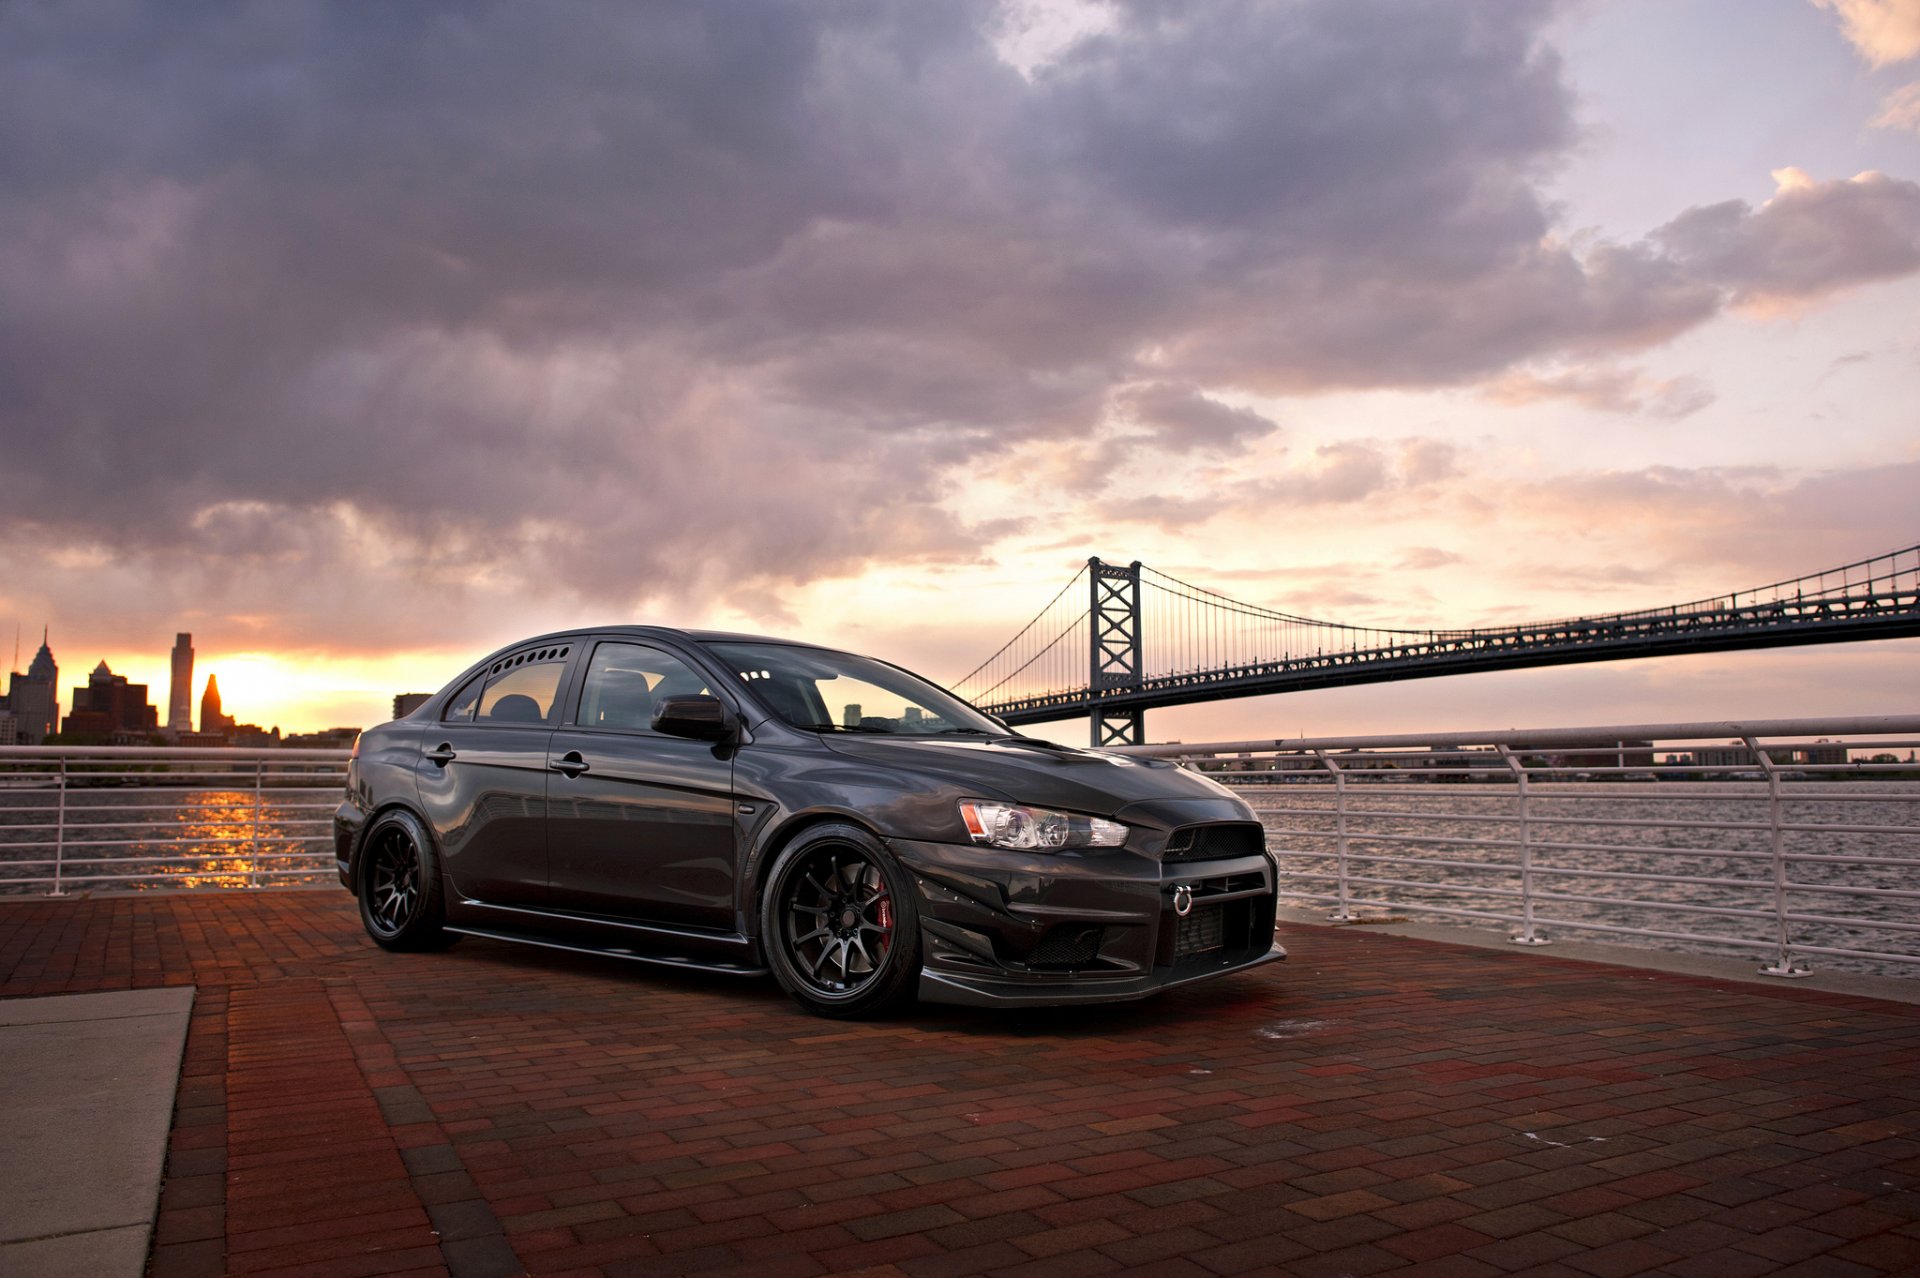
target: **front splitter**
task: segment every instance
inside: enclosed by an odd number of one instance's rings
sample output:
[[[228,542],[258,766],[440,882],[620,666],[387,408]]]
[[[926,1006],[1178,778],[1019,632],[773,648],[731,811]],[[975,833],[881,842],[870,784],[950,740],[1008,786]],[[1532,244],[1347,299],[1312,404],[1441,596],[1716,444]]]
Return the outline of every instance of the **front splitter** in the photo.
[[[1185,968],[1119,982],[1054,983],[1038,984],[1009,982],[944,972],[922,970],[917,994],[922,1002],[997,1008],[1060,1006],[1128,1002],[1147,998],[1166,990],[1245,972],[1287,958],[1286,950],[1276,942],[1266,954],[1214,968]]]

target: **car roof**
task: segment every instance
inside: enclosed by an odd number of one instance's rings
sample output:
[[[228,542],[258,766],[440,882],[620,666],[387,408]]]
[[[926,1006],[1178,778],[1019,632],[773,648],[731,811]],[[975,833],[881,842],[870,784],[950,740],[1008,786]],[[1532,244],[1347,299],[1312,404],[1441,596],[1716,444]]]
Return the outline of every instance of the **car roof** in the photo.
[[[747,642],[801,647],[826,648],[822,645],[799,640],[737,632],[627,623],[601,626],[584,626],[518,640],[501,651],[516,649],[529,645],[558,641],[597,634],[642,637],[670,636],[700,642]]]

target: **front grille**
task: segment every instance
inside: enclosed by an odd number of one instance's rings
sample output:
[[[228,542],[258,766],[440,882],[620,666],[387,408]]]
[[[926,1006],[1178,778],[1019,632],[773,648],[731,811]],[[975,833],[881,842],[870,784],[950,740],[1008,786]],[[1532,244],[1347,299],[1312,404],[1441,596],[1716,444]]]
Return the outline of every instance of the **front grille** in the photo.
[[[1184,827],[1172,832],[1162,859],[1168,863],[1223,859],[1259,855],[1265,850],[1265,830],[1256,822],[1232,822]]]
[[[1178,918],[1173,957],[1175,962],[1200,954],[1225,948],[1224,907],[1197,907],[1186,917]]]
[[[1104,930],[1098,927],[1060,927],[1050,931],[1028,955],[1026,960],[1029,966],[1039,968],[1079,968],[1091,963],[1097,955]]]

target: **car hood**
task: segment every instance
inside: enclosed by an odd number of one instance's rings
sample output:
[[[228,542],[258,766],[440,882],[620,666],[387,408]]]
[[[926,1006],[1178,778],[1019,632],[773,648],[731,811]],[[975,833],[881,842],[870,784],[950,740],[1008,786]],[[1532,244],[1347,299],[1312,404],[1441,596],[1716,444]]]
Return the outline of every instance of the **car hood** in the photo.
[[[1225,800],[1238,804],[1231,792],[1209,779],[1164,760],[1138,758],[1012,738],[837,736],[822,737],[834,752],[877,766],[918,774],[978,797],[1002,799],[1108,817],[1132,805],[1169,800]]]

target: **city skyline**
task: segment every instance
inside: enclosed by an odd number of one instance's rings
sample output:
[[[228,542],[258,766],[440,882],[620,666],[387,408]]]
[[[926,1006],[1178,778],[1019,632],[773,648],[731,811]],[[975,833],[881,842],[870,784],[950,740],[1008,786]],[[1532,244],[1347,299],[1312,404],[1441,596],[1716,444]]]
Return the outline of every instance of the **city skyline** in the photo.
[[[499,643],[582,624],[649,622],[790,636],[875,654],[951,683],[1008,638],[1088,556],[1135,561],[1268,608],[1351,624],[1419,629],[1482,626],[1663,605],[1793,577],[1920,542],[1920,0],[1521,0],[1492,7],[1319,0],[1286,4],[989,0],[951,6],[671,8],[584,5],[565,21],[476,13],[455,40],[433,12],[320,5],[294,13],[14,10],[0,15],[0,81],[24,97],[0,125],[11,182],[0,237],[0,618],[42,622],[137,683],[168,685],[167,636],[188,632],[231,703],[288,729],[381,721],[398,693],[435,688]],[[1920,640],[1456,677],[1155,712],[1149,732],[1183,739],[1860,713],[1902,710]]]
[[[77,742],[156,743],[182,746],[271,745],[284,742],[279,724],[266,729],[226,713],[216,671],[209,670],[201,691],[197,724],[191,712],[193,650],[191,633],[178,632],[170,655],[169,717],[162,728],[158,709],[151,701],[148,682],[131,679],[103,657],[92,669],[85,684],[72,686],[70,697],[61,698],[57,656],[51,648],[51,624],[43,626],[42,642],[26,672],[12,671],[0,700],[0,744],[45,744],[57,737],[63,745]],[[324,737],[329,745],[360,730],[335,723],[323,728],[294,728],[285,739]],[[395,716],[409,696],[424,700],[421,693],[394,697]],[[386,716],[374,715],[365,722],[379,722]]]

